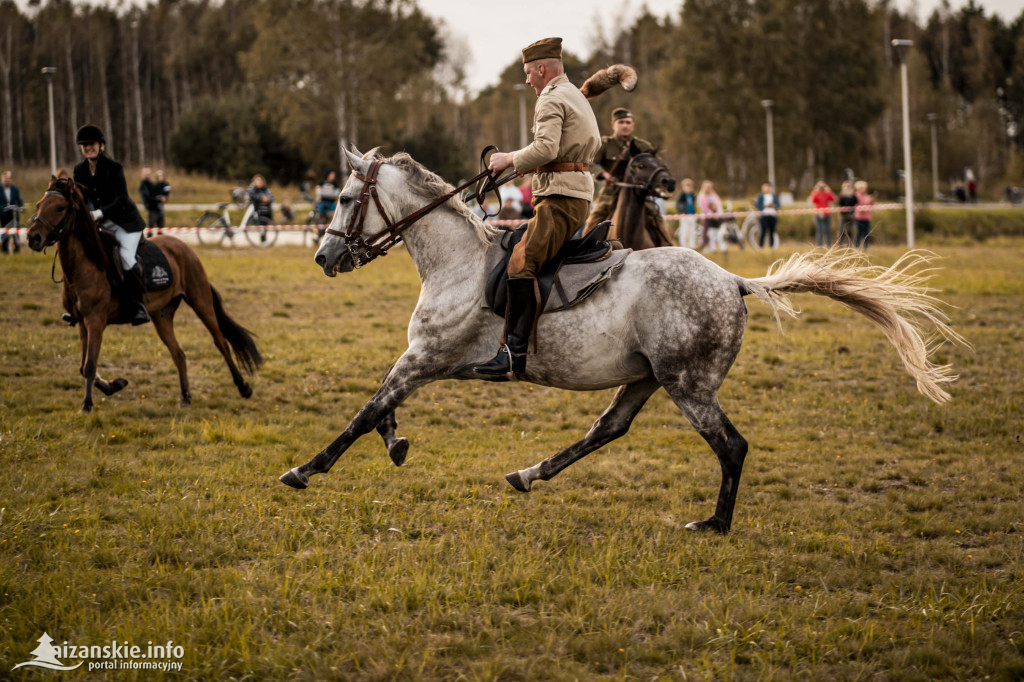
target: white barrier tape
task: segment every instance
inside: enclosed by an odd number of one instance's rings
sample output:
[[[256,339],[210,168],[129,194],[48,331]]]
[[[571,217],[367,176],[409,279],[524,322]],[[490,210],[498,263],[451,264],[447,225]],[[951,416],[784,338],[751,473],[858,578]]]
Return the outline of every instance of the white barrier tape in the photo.
[[[145,228],[143,231],[146,237],[156,236],[163,233],[184,232],[194,232],[201,229],[209,231],[213,228],[206,227],[202,228],[195,227],[181,226],[182,227]],[[291,231],[311,230],[322,228],[326,229],[329,225],[267,225],[262,227],[268,230]],[[5,228],[0,230],[0,234],[25,234],[28,230],[27,226],[17,228]],[[233,232],[243,232],[243,228],[237,226],[233,226],[229,229]],[[214,228],[219,230],[222,228]]]

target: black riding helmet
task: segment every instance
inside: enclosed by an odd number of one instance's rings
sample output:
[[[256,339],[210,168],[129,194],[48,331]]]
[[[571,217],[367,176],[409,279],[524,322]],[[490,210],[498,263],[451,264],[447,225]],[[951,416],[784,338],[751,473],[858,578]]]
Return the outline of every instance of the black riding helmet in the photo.
[[[76,144],[82,145],[96,142],[105,143],[103,132],[98,126],[88,124],[81,127],[76,134]]]

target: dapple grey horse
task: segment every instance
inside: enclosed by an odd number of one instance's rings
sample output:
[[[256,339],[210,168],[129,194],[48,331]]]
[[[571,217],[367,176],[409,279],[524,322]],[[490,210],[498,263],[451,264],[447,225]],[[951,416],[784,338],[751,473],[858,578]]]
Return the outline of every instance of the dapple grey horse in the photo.
[[[537,350],[530,352],[525,379],[537,384],[579,391],[619,387],[611,403],[583,439],[538,464],[505,476],[513,487],[526,493],[537,479],[548,480],[575,461],[624,434],[652,393],[663,387],[719,458],[723,478],[714,514],[706,520],[687,524],[688,529],[727,532],[731,526],[738,484],[748,445],[718,404],[717,392],[739,352],[747,318],[744,296],[754,294],[778,313],[797,314],[784,294],[806,292],[827,296],[868,317],[887,336],[922,393],[938,403],[950,399],[942,386],[956,379],[949,368],[929,362],[930,345],[923,336],[926,326],[948,339],[961,342],[925,285],[924,275],[911,272],[928,258],[911,252],[890,268],[872,267],[849,252],[811,252],[775,264],[766,276],[748,280],[728,272],[690,249],[671,247],[634,252],[626,258],[617,275],[578,306],[540,317]],[[355,440],[376,427],[384,437],[396,465],[404,461],[408,442],[394,437],[394,411],[415,389],[439,379],[470,378],[465,368],[492,356],[502,334],[502,320],[481,305],[485,278],[500,257],[500,231],[481,222],[457,196],[417,218],[426,203],[452,192],[452,188],[405,153],[381,160],[372,151],[362,156],[346,152],[353,170],[340,197],[331,230],[315,254],[316,263],[331,277],[372,260],[370,245],[390,234],[401,215],[414,219],[401,234],[422,281],[421,293],[408,327],[409,346],[389,371],[380,387],[340,436],[305,464],[281,475],[282,483],[304,489],[313,474],[326,473]]]

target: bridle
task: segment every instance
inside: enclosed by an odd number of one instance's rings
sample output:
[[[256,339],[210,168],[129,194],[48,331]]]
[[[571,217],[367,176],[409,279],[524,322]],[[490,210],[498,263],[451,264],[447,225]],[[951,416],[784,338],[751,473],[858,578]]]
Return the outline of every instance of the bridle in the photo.
[[[393,246],[402,241],[401,234],[418,220],[472,185],[477,184],[477,189],[465,200],[480,199],[488,192],[496,191],[497,187],[516,177],[519,173],[513,173],[499,179],[486,166],[486,158],[489,152],[497,149],[492,146],[485,149],[481,156],[481,165],[485,168],[479,174],[407,216],[392,222],[380,199],[377,188],[379,172],[385,161],[379,159],[373,160],[364,175],[353,169],[354,176],[363,183],[344,232],[328,228],[326,234],[344,238],[346,246],[356,268],[362,267],[379,256],[385,255]],[[364,226],[371,198],[387,228],[375,234],[364,237]]]
[[[44,247],[52,245],[62,240],[65,235],[65,231],[70,223],[73,213],[74,207],[67,180],[62,179],[58,179],[54,186],[56,188],[61,188],[61,190],[53,189],[47,189],[43,196],[58,196],[64,199],[68,202],[69,208],[62,219],[56,227],[49,221],[37,212],[33,215],[28,224],[28,229],[31,229],[32,224],[37,221],[43,223],[49,230]]]
[[[655,180],[664,175],[670,178],[672,177],[667,168],[659,163],[659,166],[643,184],[635,183],[617,182],[616,186],[643,190],[648,195],[658,194],[658,190],[654,188]],[[635,161],[644,157],[649,157],[656,160],[658,158],[649,152],[645,152],[631,158],[623,177],[629,176],[630,169]]]

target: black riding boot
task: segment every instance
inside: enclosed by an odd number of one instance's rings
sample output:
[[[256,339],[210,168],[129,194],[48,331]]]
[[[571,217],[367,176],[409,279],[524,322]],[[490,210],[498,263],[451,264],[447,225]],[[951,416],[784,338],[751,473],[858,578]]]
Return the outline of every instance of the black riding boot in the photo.
[[[537,301],[535,293],[535,280],[531,278],[509,278],[507,282],[506,325],[506,339],[495,358],[484,364],[475,367],[474,371],[481,375],[505,378],[511,373],[521,380],[525,372],[526,358],[530,337],[537,314]]]
[[[123,291],[122,304],[127,310],[131,311],[131,325],[136,326],[149,322],[150,318],[143,301],[145,290],[141,264],[137,263],[132,269],[124,271]]]

